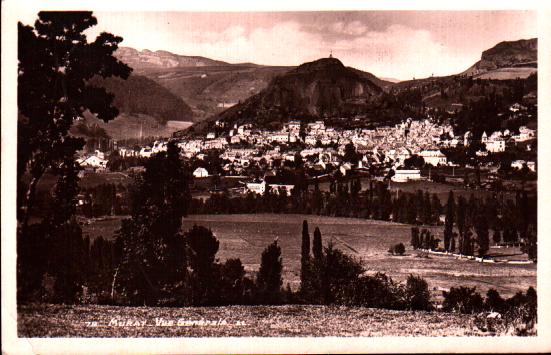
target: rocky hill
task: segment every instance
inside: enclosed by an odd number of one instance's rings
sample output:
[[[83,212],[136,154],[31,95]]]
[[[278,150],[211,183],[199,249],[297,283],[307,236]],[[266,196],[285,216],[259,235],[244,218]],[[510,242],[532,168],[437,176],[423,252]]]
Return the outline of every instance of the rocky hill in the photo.
[[[484,79],[489,79],[493,78],[492,72],[501,73],[497,79],[513,79],[517,77],[525,78],[537,70],[537,38],[514,41],[506,41],[498,43],[497,45],[483,52],[479,61],[461,74],[469,76],[480,77]],[[502,73],[511,72],[511,75],[507,77]]]
[[[373,109],[385,104],[387,96],[382,88],[390,83],[380,80],[373,75],[353,68],[345,67],[341,61],[335,58],[324,58],[311,62],[305,63],[279,76],[275,77],[265,89],[243,102],[228,109],[222,113],[211,118],[208,122],[221,118],[228,126],[237,122],[247,122],[253,120],[256,124],[267,126],[273,126],[293,118],[310,119],[315,119],[323,117],[354,117],[359,114],[372,113]],[[205,125],[198,125],[197,128],[202,129]]]
[[[441,77],[433,77],[421,79],[404,81],[394,84],[390,90],[393,95],[415,96],[427,106],[450,109],[453,104],[456,108],[463,106],[469,102],[476,101],[491,94],[496,95],[506,96],[504,102],[521,100],[524,95],[530,98],[537,98],[537,39],[502,42],[482,53],[480,60],[465,71],[459,74]]]

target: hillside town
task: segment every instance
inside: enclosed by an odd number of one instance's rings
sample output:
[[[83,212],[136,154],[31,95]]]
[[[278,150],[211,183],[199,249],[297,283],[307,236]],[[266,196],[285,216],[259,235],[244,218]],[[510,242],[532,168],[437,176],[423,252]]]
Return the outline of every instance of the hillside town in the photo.
[[[545,324],[538,325],[538,261],[548,261],[538,247],[538,188],[546,177],[539,168],[538,117],[537,31],[512,33],[508,27],[517,20],[534,25],[536,17],[526,12],[434,12],[335,11],[260,13],[125,12],[115,16],[89,11],[39,11],[33,25],[28,17],[18,19],[17,113],[16,160],[17,185],[5,184],[14,194],[16,225],[7,236],[13,248],[5,252],[17,256],[12,272],[17,310],[9,319],[17,326],[17,339],[53,337],[160,337],[431,336],[536,336]],[[87,30],[100,22],[100,32],[94,41]],[[438,56],[424,40],[438,38]],[[460,52],[482,52],[477,63]],[[328,45],[327,56],[308,49]],[[125,39],[143,50],[119,47]],[[271,64],[267,54],[288,58]],[[374,49],[372,33],[384,33]],[[406,38],[416,45],[406,47],[398,38]],[[276,47],[269,38],[284,38]],[[281,34],[294,33],[289,43]],[[492,48],[479,47],[484,43],[496,43]],[[126,31],[118,23],[130,24]]]
[[[393,182],[404,182],[431,178],[421,174],[421,167],[434,167],[459,166],[457,161],[443,153],[450,150],[476,146],[476,157],[483,167],[490,169],[500,168],[501,162],[483,159],[515,148],[530,151],[537,131],[522,125],[516,133],[509,130],[485,132],[478,138],[468,131],[463,134],[456,134],[451,124],[439,124],[428,116],[425,120],[405,119],[393,126],[383,126],[372,129],[337,129],[328,126],[321,120],[305,123],[298,120],[290,120],[279,130],[274,131],[257,128],[250,124],[236,125],[225,127],[224,121],[216,121],[215,126],[223,133],[209,132],[203,137],[174,138],[183,159],[196,161],[193,177],[200,179],[214,175],[242,177],[245,184],[242,192],[264,193],[265,177],[274,175],[280,167],[286,164],[293,166],[299,164],[314,176],[323,176],[336,173],[341,175],[369,173],[391,178]],[[122,158],[136,157],[147,159],[156,153],[167,150],[168,138],[142,146],[127,147],[114,145],[115,156]],[[76,160],[85,169],[99,171],[108,169],[109,153],[96,150],[90,154],[84,154]],[[510,168],[519,170],[526,168],[532,172],[536,172],[536,162],[516,159],[510,162]],[[213,169],[211,164],[200,164],[215,155],[220,166]],[[272,182],[273,187],[283,187],[289,194],[293,184]],[[511,105],[510,110],[515,113],[520,109],[518,105]]]

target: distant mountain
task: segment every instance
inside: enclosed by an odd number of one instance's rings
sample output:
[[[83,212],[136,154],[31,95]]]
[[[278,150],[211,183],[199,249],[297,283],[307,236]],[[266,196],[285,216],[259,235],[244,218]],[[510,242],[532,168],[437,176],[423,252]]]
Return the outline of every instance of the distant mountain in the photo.
[[[169,69],[150,69],[141,71],[142,75],[146,76],[169,90],[190,105],[194,114],[194,120],[198,121],[221,112],[231,106],[243,101],[264,89],[275,76],[285,73],[292,68],[288,67],[273,67],[245,64],[220,66],[175,68]]]
[[[114,105],[118,108],[121,113],[132,114],[144,114],[155,118],[159,124],[164,124],[168,121],[191,121],[193,116],[191,109],[182,99],[176,96],[167,89],[154,81],[143,76],[132,74],[126,81],[116,77],[108,78],[102,78],[98,76],[91,79],[90,83],[95,86],[102,87],[114,95]]]
[[[506,99],[515,97],[515,100],[519,100],[519,96],[537,97],[537,39],[501,42],[482,53],[481,59],[464,72],[454,75],[403,81],[395,84],[391,88],[392,95],[413,96],[417,95],[426,106],[444,108],[448,110],[457,110],[467,103],[476,101],[489,95],[503,95]],[[518,84],[517,79],[523,80]]]
[[[221,65],[229,65],[226,62],[213,60],[208,58],[197,56],[187,56],[179,55],[166,51],[155,51],[155,52],[145,49],[141,51],[127,47],[120,47],[115,53],[116,57],[136,70],[147,69],[171,68],[192,67],[214,66]]]
[[[389,116],[382,114],[381,109],[388,109],[388,96],[384,91],[382,86],[387,86],[391,83],[376,78],[373,74],[346,67],[337,58],[323,58],[312,62],[305,63],[285,73],[274,78],[266,88],[259,93],[213,117],[203,124],[196,125],[194,129],[201,131],[210,125],[214,120],[221,119],[229,125],[236,123],[246,123],[253,122],[259,126],[271,127],[292,119],[317,119],[325,117],[356,117],[361,114],[367,119],[383,120]]]
[[[134,73],[148,77],[163,86],[182,99],[191,107],[196,122],[220,113],[229,107],[235,105],[264,90],[274,78],[296,68],[297,67],[273,66],[265,66],[252,63],[244,63],[232,64],[203,57],[178,55],[165,51],[159,51],[153,52],[148,50],[138,51],[132,48],[122,47],[115,53],[119,58],[134,68]],[[388,89],[393,83],[389,81],[382,80],[369,73],[357,71],[360,76],[364,76],[382,88]]]
[[[514,79],[518,77],[525,78],[537,71],[537,38],[514,41],[506,41],[498,43],[497,45],[483,52],[479,61],[461,74],[468,76],[479,77],[483,79]]]
[[[394,78],[381,77],[380,79],[384,81],[388,82],[392,84],[399,83],[401,80]]]

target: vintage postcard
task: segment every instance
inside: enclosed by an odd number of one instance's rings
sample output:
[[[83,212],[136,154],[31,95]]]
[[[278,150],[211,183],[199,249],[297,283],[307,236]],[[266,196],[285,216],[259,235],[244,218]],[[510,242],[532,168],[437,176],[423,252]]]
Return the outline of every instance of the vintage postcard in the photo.
[[[214,1],[188,6],[165,2],[131,5],[86,2],[2,2],[2,344],[4,353],[146,353],[531,352],[550,351],[548,308],[549,274],[546,210],[549,199],[549,121],[551,31],[546,19],[551,10],[534,2],[455,6],[424,2],[391,6],[382,2],[261,5],[246,1],[228,5]]]

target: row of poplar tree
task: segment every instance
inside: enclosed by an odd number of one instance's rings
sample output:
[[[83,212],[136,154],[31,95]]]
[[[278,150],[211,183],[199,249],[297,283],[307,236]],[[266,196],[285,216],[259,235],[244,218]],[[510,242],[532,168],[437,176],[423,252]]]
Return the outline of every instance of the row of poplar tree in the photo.
[[[477,255],[483,257],[488,253],[490,245],[490,230],[493,230],[492,240],[494,244],[503,244],[508,245],[519,244],[532,260],[537,260],[537,205],[535,197],[529,197],[526,191],[517,192],[515,200],[509,199],[500,203],[495,197],[488,198],[486,201],[472,197],[467,201],[463,196],[458,196],[457,203],[452,190],[450,191],[446,207],[443,237],[443,250],[450,252],[458,252],[465,255]],[[419,232],[412,229],[412,244],[414,244],[414,235]]]

